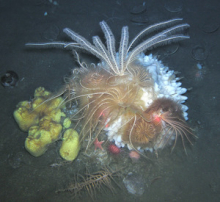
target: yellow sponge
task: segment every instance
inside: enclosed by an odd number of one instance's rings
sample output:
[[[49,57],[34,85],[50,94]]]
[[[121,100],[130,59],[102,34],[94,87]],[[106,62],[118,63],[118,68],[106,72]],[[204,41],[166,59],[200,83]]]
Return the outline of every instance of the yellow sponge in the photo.
[[[76,158],[78,154],[80,149],[79,138],[77,131],[76,131],[72,129],[69,129],[64,133],[62,145],[60,149],[60,153],[61,157],[68,161],[72,161]]]
[[[58,140],[60,132],[61,132],[62,128],[61,124],[54,122],[48,116],[47,118],[46,116],[42,118],[39,123],[39,126],[33,126],[29,129],[28,136],[26,139],[25,143],[25,147],[27,151],[31,154],[36,157],[40,156],[45,153],[49,145],[50,144],[57,140]]]
[[[63,98],[59,96],[53,96],[50,92],[45,90],[46,89],[42,87],[40,87],[35,90],[34,97],[31,101],[24,101],[19,103],[13,115],[21,130],[27,132],[28,130],[28,136],[25,142],[25,148],[34,156],[39,156],[43,154],[47,149],[48,145],[57,140],[62,129],[62,125],[58,123],[62,122],[62,117],[66,116],[64,112],[63,113],[61,109],[65,107]],[[66,121],[65,126],[70,126],[71,122]]]
[[[51,94],[50,92],[45,90],[43,87],[40,87],[35,90],[34,97],[35,98],[31,101],[23,101],[18,104],[16,109],[13,114],[15,119],[21,130],[27,132],[30,127],[36,125],[38,125],[40,119],[45,116],[49,116],[52,120],[59,123],[61,121],[61,117],[65,117],[66,115],[61,111],[60,106],[63,102],[63,101],[62,97],[58,97],[50,100],[47,100],[50,98],[48,98]]]
[[[30,127],[39,123],[39,117],[37,112],[33,111],[31,107],[31,103],[27,101],[22,101],[24,102],[20,102],[17,106],[17,109],[15,110],[13,114],[15,119],[19,126],[22,131],[27,132]]]

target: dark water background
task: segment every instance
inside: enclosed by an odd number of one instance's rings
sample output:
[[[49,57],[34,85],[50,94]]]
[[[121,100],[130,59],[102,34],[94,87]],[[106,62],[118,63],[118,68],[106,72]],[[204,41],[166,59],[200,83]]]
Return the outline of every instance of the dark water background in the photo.
[[[189,124],[193,127],[198,138],[194,143],[194,147],[187,147],[188,155],[185,155],[181,142],[171,154],[169,148],[159,152],[159,158],[154,157],[153,163],[142,158],[138,163],[133,163],[127,159],[126,163],[131,172],[140,171],[145,179],[138,177],[131,178],[138,181],[143,180],[140,184],[144,187],[145,191],[143,195],[139,196],[129,194],[121,182],[124,176],[118,179],[121,189],[114,196],[107,190],[96,193],[97,201],[149,201],[154,202],[169,201],[220,201],[220,92],[220,28],[220,1],[214,0],[205,1],[179,0],[174,1],[164,0],[136,1],[120,0],[79,1],[73,0],[57,0],[58,6],[55,1],[41,0],[0,0],[0,75],[3,76],[7,70],[13,70],[19,75],[20,80],[17,86],[13,88],[0,87],[0,201],[61,201],[70,201],[74,200],[70,193],[55,194],[56,190],[67,186],[74,179],[74,175],[78,172],[82,173],[85,166],[95,167],[98,162],[75,161],[71,164],[62,166],[58,168],[51,168],[50,164],[60,162],[58,143],[54,143],[42,157],[36,158],[27,153],[24,147],[24,142],[27,135],[19,129],[13,118],[13,112],[18,102],[31,99],[36,88],[42,86],[53,92],[59,89],[63,84],[63,77],[68,75],[76,64],[70,52],[63,50],[29,50],[25,49],[24,44],[30,42],[65,41],[69,40],[62,31],[63,28],[68,27],[88,39],[97,34],[102,35],[99,22],[105,19],[115,34],[116,40],[120,40],[121,27],[125,25],[129,26],[130,39],[134,37],[140,30],[151,24],[177,17],[183,18],[190,26],[189,34],[191,38],[180,43],[178,51],[172,54],[174,46],[157,48],[154,52],[170,69],[181,72],[183,87],[192,88],[187,94],[188,98],[186,104],[189,108]],[[82,197],[75,201],[91,201],[89,197],[82,192]],[[122,164],[124,158],[117,157],[114,163]],[[197,64],[202,64],[202,71],[198,71]],[[146,11],[141,13],[145,1]],[[93,57],[84,56],[94,61]]]

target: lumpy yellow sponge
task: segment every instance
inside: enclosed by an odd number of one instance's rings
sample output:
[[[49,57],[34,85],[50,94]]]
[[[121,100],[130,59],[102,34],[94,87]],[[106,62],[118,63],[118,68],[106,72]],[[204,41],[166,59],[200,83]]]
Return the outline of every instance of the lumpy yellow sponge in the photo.
[[[63,101],[62,97],[54,96],[48,91],[46,91],[44,87],[40,87],[35,90],[34,97],[31,101],[23,101],[18,104],[16,109],[14,112],[14,117],[19,126],[22,131],[28,132],[28,136],[25,142],[25,147],[29,153],[37,157],[43,154],[47,149],[49,144],[57,140],[62,129],[62,125],[60,123],[62,119],[61,118],[66,116],[62,111],[62,105]]]
[[[71,126],[71,120],[69,118],[65,118],[63,122],[63,127],[67,129],[68,128]]]
[[[27,132],[30,127],[39,123],[39,117],[38,113],[32,110],[31,102],[26,101],[22,101],[17,105],[17,109],[14,112],[14,117],[19,126],[22,131]]]
[[[60,154],[62,158],[68,161],[73,161],[77,156],[79,152],[80,148],[79,137],[77,131],[76,131],[72,129],[69,129],[64,133],[62,145],[60,149]]]
[[[50,100],[49,97],[51,93],[47,91],[42,87],[40,87],[35,90],[34,97],[35,98],[31,101],[23,101],[18,104],[16,109],[14,112],[14,117],[19,126],[21,130],[27,132],[30,127],[34,125],[38,125],[40,119],[45,116],[49,116],[52,120],[59,123],[61,121],[61,117],[66,115],[61,111],[60,106],[63,101],[64,100],[60,97],[55,98]]]
[[[29,129],[28,136],[26,139],[25,143],[25,147],[29,153],[36,157],[40,156],[45,153],[49,145],[50,144],[57,140],[58,140],[60,132],[61,132],[62,128],[61,124],[55,122],[50,119],[51,118],[46,116],[40,120],[39,125],[40,126],[33,126]]]

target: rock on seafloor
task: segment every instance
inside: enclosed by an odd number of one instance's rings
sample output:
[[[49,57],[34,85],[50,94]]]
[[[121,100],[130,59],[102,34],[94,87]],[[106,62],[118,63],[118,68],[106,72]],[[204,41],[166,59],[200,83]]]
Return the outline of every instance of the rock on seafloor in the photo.
[[[145,187],[145,183],[141,175],[140,175],[130,172],[123,180],[123,182],[129,193],[134,194],[139,196],[143,194],[144,192]]]

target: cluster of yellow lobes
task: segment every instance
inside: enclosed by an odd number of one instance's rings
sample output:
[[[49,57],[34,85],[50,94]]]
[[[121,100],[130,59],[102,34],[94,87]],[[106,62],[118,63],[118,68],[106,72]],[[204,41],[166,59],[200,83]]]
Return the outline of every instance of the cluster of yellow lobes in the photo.
[[[28,133],[28,137],[26,138],[25,145],[26,150],[32,155],[36,157],[40,156],[46,152],[50,144],[56,141],[61,138],[60,135],[62,130],[66,130],[64,134],[64,139],[61,146],[60,151],[60,155],[66,160],[71,161],[75,159],[78,154],[80,148],[78,135],[76,131],[72,129],[68,129],[72,122],[68,119],[60,106],[63,101],[62,97],[58,97],[50,100],[48,99],[51,95],[51,93],[47,91],[42,87],[38,87],[35,91],[33,100],[29,101],[23,101],[18,104],[16,109],[14,112],[14,117],[19,126],[21,130]]]

